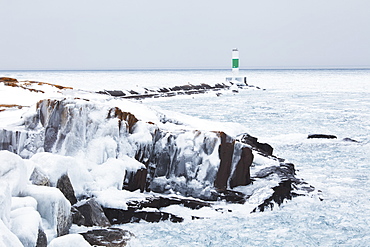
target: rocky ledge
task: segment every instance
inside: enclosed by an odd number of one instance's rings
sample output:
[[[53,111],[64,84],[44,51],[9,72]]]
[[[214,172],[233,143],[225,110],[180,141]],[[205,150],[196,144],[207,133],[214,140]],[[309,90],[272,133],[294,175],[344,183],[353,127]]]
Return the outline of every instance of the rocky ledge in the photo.
[[[250,213],[269,210],[296,196],[306,196],[313,192],[314,188],[295,175],[295,166],[273,155],[273,149],[268,143],[260,143],[257,138],[245,133],[234,136],[218,129],[195,129],[185,124],[179,119],[145,108],[140,104],[107,96],[95,98],[94,94],[78,97],[70,94],[57,98],[40,100],[24,114],[16,126],[10,125],[0,128],[0,149],[5,151],[0,151],[0,181],[6,181],[0,184],[0,228],[4,237],[1,244],[13,241],[29,246],[45,246],[45,239],[53,246],[60,246],[67,241],[77,241],[83,245],[123,246],[110,244],[120,238],[124,243],[135,238],[133,234],[112,228],[104,229],[120,224],[144,221],[155,222],[166,220],[177,223],[187,220],[199,220],[203,218],[197,211],[204,208],[218,212],[228,211],[227,203],[238,203],[246,206]],[[105,228],[66,237],[72,224],[81,226]],[[31,234],[26,236],[11,227],[31,218],[29,226]],[[174,205],[191,210],[189,215],[176,215],[165,210]],[[99,244],[93,239],[103,239]]]

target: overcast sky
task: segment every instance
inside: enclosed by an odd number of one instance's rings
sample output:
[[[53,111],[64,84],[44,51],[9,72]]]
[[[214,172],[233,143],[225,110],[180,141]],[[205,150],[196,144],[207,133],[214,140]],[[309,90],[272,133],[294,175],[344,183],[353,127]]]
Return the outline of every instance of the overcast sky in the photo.
[[[239,48],[241,68],[288,68],[321,67],[370,67],[370,0],[261,0],[257,1],[241,0],[155,0],[98,0],[65,0],[61,1],[43,0],[0,0],[0,70],[17,69],[135,69],[176,68],[229,68],[231,64],[231,48]]]

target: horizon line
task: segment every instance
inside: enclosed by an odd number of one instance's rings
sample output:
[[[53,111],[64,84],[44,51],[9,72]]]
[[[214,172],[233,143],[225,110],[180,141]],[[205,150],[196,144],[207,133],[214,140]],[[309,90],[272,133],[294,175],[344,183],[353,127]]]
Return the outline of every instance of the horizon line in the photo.
[[[151,71],[182,70],[184,71],[189,70],[231,70],[231,68],[89,68],[69,69],[65,68],[63,69],[59,68],[55,69],[47,68],[49,69],[41,69],[0,69],[0,71],[141,71]],[[254,67],[244,68],[240,68],[240,70],[369,70],[370,66],[289,66],[285,67],[275,66],[256,66]]]

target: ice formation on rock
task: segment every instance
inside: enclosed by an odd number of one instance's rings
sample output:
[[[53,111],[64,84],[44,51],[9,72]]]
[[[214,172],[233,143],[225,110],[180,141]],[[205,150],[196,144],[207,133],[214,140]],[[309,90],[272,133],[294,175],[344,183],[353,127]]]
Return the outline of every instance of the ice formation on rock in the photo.
[[[208,125],[189,124],[190,120],[169,115],[123,99],[115,99],[107,95],[84,94],[76,98],[72,90],[66,97],[51,97],[41,100],[27,111],[23,107],[21,121],[0,127],[0,151],[0,168],[0,225],[2,237],[0,244],[8,242],[13,238],[27,246],[44,239],[45,232],[49,241],[51,246],[59,246],[62,239],[71,244],[77,236],[59,237],[68,233],[73,218],[75,224],[88,225],[107,225],[119,222],[155,221],[168,219],[174,222],[181,222],[185,219],[159,209],[171,205],[180,205],[194,209],[209,207],[216,201],[225,201],[243,204],[248,203],[254,211],[263,211],[297,195],[314,190],[294,176],[294,166],[272,155],[272,147],[246,134],[236,136],[224,130]],[[95,214],[82,214],[78,207],[89,200],[95,203]],[[98,214],[108,216],[104,224],[86,218],[93,218]],[[34,83],[21,85],[17,82],[9,81],[13,86],[22,88],[35,87]],[[29,219],[30,223],[25,231],[20,225],[23,219]],[[13,114],[8,109],[0,114]],[[87,207],[87,211],[92,211],[91,207]]]

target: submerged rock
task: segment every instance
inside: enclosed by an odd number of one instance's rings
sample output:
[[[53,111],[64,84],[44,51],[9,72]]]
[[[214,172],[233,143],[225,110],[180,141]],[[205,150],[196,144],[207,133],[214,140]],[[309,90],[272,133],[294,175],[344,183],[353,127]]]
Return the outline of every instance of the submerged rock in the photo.
[[[358,143],[360,142],[351,138],[343,138],[343,141],[349,142],[353,142]]]
[[[311,139],[336,139],[338,138],[334,135],[322,134],[311,134],[306,138]]]

